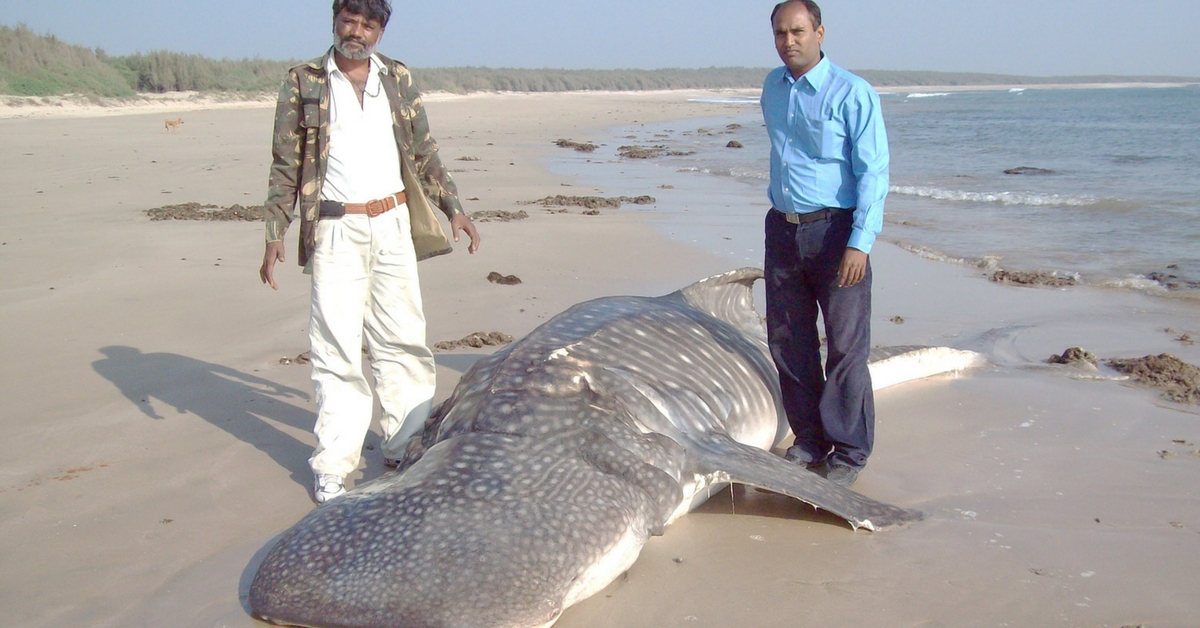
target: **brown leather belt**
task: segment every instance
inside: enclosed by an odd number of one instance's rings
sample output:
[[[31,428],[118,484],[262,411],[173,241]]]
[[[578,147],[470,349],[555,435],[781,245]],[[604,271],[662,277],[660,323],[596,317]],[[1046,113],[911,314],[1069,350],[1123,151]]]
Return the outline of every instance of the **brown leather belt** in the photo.
[[[347,214],[363,214],[374,217],[397,207],[405,203],[407,199],[405,191],[401,191],[382,199],[372,200],[365,203],[345,203],[333,201],[320,201],[320,216],[325,217],[336,217]]]
[[[777,209],[773,208],[771,209],[781,214],[787,222],[797,225],[831,218],[840,212],[847,211],[852,211],[853,208],[849,209],[839,208],[824,208],[816,211],[805,213],[795,213],[783,212]]]

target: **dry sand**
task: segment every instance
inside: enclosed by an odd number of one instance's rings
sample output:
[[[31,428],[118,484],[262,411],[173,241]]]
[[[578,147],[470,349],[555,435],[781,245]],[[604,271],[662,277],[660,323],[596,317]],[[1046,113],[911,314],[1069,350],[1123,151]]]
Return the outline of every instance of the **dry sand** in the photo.
[[[279,362],[307,350],[307,279],[294,264],[294,231],[276,293],[258,283],[262,227],[252,223],[150,222],[143,210],[174,203],[258,204],[264,196],[272,109],[260,107],[0,119],[0,302],[2,362],[0,408],[0,625],[24,627],[254,626],[241,601],[256,561],[273,538],[311,509],[308,466],[313,416],[308,367]],[[875,342],[882,344],[950,344],[989,351],[996,368],[906,384],[877,394],[877,450],[855,490],[930,514],[927,521],[886,533],[852,532],[847,525],[781,497],[740,489],[722,493],[651,541],[627,576],[563,614],[558,627],[767,626],[1195,626],[1200,608],[1200,412],[1125,383],[1091,379],[1073,367],[1038,366],[1050,355],[1079,345],[1104,358],[1170,353],[1200,364],[1200,349],[1163,330],[1200,333],[1197,304],[1082,288],[1046,289],[996,285],[973,270],[921,259],[885,243],[875,248]],[[573,303],[603,294],[662,294],[736,263],[668,240],[632,212],[552,214],[516,203],[556,195],[638,195],[654,190],[605,190],[547,173],[556,138],[605,142],[604,129],[631,122],[722,115],[728,106],[686,102],[697,93],[512,95],[430,99],[431,122],[469,211],[528,209],[528,220],[482,223],[483,248],[421,263],[430,343],[496,330],[519,337]],[[438,353],[440,399],[484,351]],[[358,483],[383,473],[376,434],[370,435]],[[488,282],[489,272],[521,277],[519,286]],[[163,115],[185,119],[177,134],[163,131]],[[745,220],[759,222],[765,207],[749,205]]]

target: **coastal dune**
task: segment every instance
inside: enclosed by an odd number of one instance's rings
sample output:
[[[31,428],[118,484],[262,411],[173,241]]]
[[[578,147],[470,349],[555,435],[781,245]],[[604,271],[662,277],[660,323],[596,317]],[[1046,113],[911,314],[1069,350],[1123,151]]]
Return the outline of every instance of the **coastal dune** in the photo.
[[[254,568],[273,539],[311,509],[309,469],[313,407],[308,367],[295,358],[307,351],[308,280],[295,264],[295,230],[289,233],[278,293],[259,284],[263,228],[256,222],[151,221],[145,210],[175,204],[258,205],[265,195],[272,110],[268,102],[231,108],[160,108],[109,115],[0,116],[0,183],[6,192],[0,217],[0,352],[0,425],[6,436],[0,446],[0,622],[7,626],[256,626],[243,601]],[[1108,370],[1045,365],[1047,357],[1078,345],[1105,359],[1170,353],[1198,365],[1200,349],[1178,338],[1200,330],[1195,302],[1090,288],[1028,288],[992,283],[977,269],[927,260],[881,241],[873,252],[875,344],[951,346],[987,354],[988,367],[901,385],[877,393],[876,451],[855,489],[872,498],[929,513],[927,520],[886,533],[854,532],[835,518],[782,497],[735,486],[653,538],[625,577],[564,613],[558,627],[877,625],[898,626],[1194,626],[1196,567],[1200,559],[1200,407],[1172,403]],[[430,344],[493,331],[519,337],[577,301],[613,294],[659,295],[744,263],[664,237],[653,212],[704,202],[678,186],[672,192],[597,185],[585,176],[556,176],[547,164],[567,152],[554,141],[612,142],[604,130],[629,124],[732,115],[746,110],[710,92],[433,95],[425,106],[467,211],[527,211],[526,220],[478,222],[484,246],[472,256],[460,242],[455,252],[420,264]],[[659,196],[651,211],[550,212],[529,201],[557,196]],[[438,400],[445,398],[466,368],[493,348],[438,352]],[[355,483],[383,474],[378,432],[371,433]],[[745,206],[745,223],[760,225],[766,202]],[[487,281],[492,272],[521,278],[515,286]],[[163,118],[185,121],[166,132]]]

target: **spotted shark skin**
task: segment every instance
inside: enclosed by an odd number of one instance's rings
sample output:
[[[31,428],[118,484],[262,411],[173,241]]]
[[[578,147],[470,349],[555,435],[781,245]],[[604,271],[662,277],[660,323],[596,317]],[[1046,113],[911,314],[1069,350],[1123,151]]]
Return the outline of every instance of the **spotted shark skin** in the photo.
[[[253,615],[274,623],[312,627],[519,628],[551,626],[567,607],[601,590],[632,565],[645,542],[724,483],[735,482],[782,493],[845,518],[851,526],[877,530],[921,519],[921,513],[880,503],[805,472],[767,451],[787,437],[776,372],[769,356],[763,324],[753,305],[752,284],[763,272],[749,267],[709,278],[664,297],[607,297],[576,305],[503,350],[478,362],[431,418],[423,437],[413,440],[402,472],[385,475],[317,508],[281,536],[259,566],[248,593]]]

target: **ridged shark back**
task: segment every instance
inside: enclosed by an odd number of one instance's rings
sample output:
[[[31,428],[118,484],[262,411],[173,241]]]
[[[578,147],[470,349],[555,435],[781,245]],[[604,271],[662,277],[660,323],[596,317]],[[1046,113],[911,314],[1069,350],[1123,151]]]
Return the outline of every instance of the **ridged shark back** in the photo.
[[[682,289],[675,293],[684,299],[691,306],[714,317],[729,323],[756,340],[766,342],[766,330],[762,317],[754,307],[753,286],[755,281],[764,277],[762,269],[745,267],[709,277]]]

